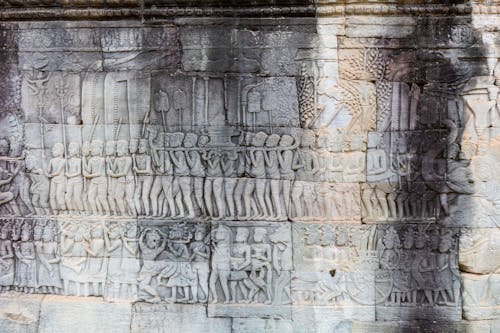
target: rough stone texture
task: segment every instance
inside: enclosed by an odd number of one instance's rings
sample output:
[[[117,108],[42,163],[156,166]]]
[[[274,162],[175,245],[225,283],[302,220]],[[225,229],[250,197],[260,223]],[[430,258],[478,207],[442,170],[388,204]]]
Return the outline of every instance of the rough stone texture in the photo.
[[[495,0],[453,1],[331,1],[327,0],[239,1],[141,1],[137,0],[19,1],[0,1],[0,289],[0,332],[497,332],[500,328],[500,233],[500,73],[499,2]]]

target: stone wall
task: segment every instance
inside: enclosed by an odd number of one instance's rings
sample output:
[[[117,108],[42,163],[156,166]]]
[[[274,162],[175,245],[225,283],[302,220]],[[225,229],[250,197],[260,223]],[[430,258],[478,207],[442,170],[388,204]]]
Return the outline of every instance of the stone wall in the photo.
[[[500,216],[500,125],[499,1],[486,1],[295,1],[99,1],[0,1],[0,73],[0,332],[482,332],[499,332]]]

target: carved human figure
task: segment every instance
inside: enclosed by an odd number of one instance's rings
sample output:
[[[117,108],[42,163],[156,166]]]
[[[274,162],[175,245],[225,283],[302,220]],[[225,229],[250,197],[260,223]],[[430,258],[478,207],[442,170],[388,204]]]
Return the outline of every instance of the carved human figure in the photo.
[[[248,196],[244,194],[248,185],[251,193],[255,187],[255,183],[251,176],[251,169],[252,165],[249,153],[246,149],[243,153],[239,154],[239,164],[243,166],[245,177],[238,178],[234,191],[234,199],[236,208],[236,212],[238,219],[245,219],[258,214],[257,204],[253,195]],[[252,145],[254,133],[250,132],[242,132],[240,139],[240,146],[249,147]]]
[[[13,244],[14,252],[16,259],[16,268],[15,272],[16,280],[16,288],[20,291],[33,293],[37,282],[36,278],[37,274],[36,269],[36,256],[35,247],[31,237],[31,227],[28,223],[24,223],[21,229],[21,239]]]
[[[250,291],[249,298],[252,302],[257,303],[258,301],[257,297],[260,289],[265,295],[265,304],[271,304],[273,300],[272,295],[272,282],[273,278],[272,265],[272,250],[270,244],[266,243],[265,238],[267,234],[267,229],[258,227],[254,229],[253,242],[251,245],[251,267],[250,280],[258,287]]]
[[[192,188],[194,193],[195,200],[201,212],[204,212],[204,197],[203,193],[204,189],[204,183],[203,179],[205,176],[205,170],[202,161],[200,152],[196,149],[193,149],[198,142],[199,142],[198,137],[195,133],[186,133],[183,144],[186,149],[185,154],[187,163],[189,167],[190,171],[190,175],[193,180]]]
[[[250,232],[248,228],[244,227],[238,227],[236,230],[235,240],[232,246],[231,267],[231,272],[229,277],[231,294],[231,303],[237,303],[240,301],[244,303],[249,303],[249,291],[257,288],[255,284],[250,279],[249,274],[251,270],[251,265],[252,261],[251,254],[251,248],[248,242]],[[237,287],[242,296],[241,300],[237,299],[238,292]]]
[[[439,253],[437,256],[437,292],[435,296],[435,303],[442,305],[453,305],[456,301],[456,296],[454,290],[455,282],[459,277],[453,272],[453,268],[455,268],[453,261],[455,259],[452,252],[453,250],[453,241],[451,232],[447,231],[442,234],[439,246]]]
[[[420,290],[423,291],[423,296],[421,299],[422,304],[434,305],[434,299],[432,294],[435,287],[435,281],[431,278],[426,278],[426,273],[430,272],[432,273],[433,268],[430,264],[429,257],[429,252],[426,248],[427,242],[427,236],[423,229],[418,231],[415,237],[415,246],[414,259],[410,269],[411,275],[412,298],[415,303]]]
[[[0,206],[3,205],[10,211],[10,213],[16,216],[20,216],[21,213],[15,199],[19,196],[19,189],[13,186],[13,182],[14,178],[18,175],[22,165],[18,163],[10,161],[0,161]],[[0,138],[0,156],[4,156],[6,157],[10,155],[10,142],[4,138]]]
[[[81,148],[82,158],[82,175],[89,169],[89,163],[88,163],[91,153],[91,146],[89,141],[84,141]],[[87,179],[84,175],[83,180],[83,191],[82,195],[85,214],[89,214],[92,213],[92,208],[90,204],[88,196],[88,192],[90,181],[90,179]]]
[[[136,175],[136,183],[134,201],[135,199],[135,207],[138,215],[142,214],[144,207],[144,213],[147,217],[151,214],[150,207],[150,193],[153,182],[153,174],[151,157],[149,154],[149,147],[147,139],[139,139],[138,150],[136,154],[132,153],[133,163],[133,169]]]
[[[163,268],[164,264],[155,260],[166,247],[167,239],[166,235],[162,235],[159,231],[155,229],[148,228],[144,230],[139,239],[139,246],[143,260],[143,263],[138,277],[139,285],[139,290],[145,293],[149,297],[146,301],[154,303],[158,302],[161,300],[155,288],[151,284],[153,278],[157,276]]]
[[[74,294],[78,296],[89,296],[88,286],[85,280],[86,278],[85,269],[87,262],[87,250],[88,246],[85,237],[87,231],[84,225],[77,226],[76,224],[66,223],[61,228],[61,250],[62,254],[60,270],[63,283],[64,295]]]
[[[208,280],[210,271],[209,267],[210,249],[206,239],[206,228],[202,225],[196,225],[194,232],[194,241],[191,242],[189,246],[189,250],[191,254],[191,264],[192,270],[195,276],[191,288],[194,302],[203,302],[207,300],[209,295],[208,288]],[[200,288],[203,294],[203,298],[200,293]]]
[[[59,248],[54,228],[52,224],[47,224],[43,229],[42,241],[36,244],[37,257],[39,262],[38,269],[38,286],[41,290],[42,293],[59,294],[62,288],[59,266],[61,259]]]
[[[84,185],[82,173],[82,160],[79,155],[79,145],[75,142],[71,142],[68,147],[68,156],[66,172],[67,182],[65,199],[68,210],[74,213],[82,213],[84,210],[82,192],[83,194]]]
[[[117,156],[114,160],[114,170],[108,170],[109,177],[114,180],[114,184],[115,188],[113,193],[117,208],[121,215],[127,215],[132,216],[136,213],[134,196],[135,192],[135,187],[134,176],[132,168],[133,164],[132,158],[128,153],[129,146],[127,140],[119,140],[117,143]]]
[[[109,257],[107,264],[107,275],[106,279],[107,281],[104,296],[111,299],[119,299],[121,295],[120,292],[121,284],[122,266],[123,244],[123,238],[122,231],[117,225],[108,229],[108,232],[104,234],[104,239]]]
[[[122,298],[131,299],[135,300],[138,296],[138,275],[141,268],[139,259],[138,258],[139,240],[137,236],[137,227],[133,225],[127,228],[126,233],[122,237],[122,241],[123,245],[121,273],[119,278],[120,284],[121,282],[120,294]]]
[[[174,173],[174,179],[173,181],[175,202],[179,211],[179,215],[176,217],[181,217],[194,218],[194,208],[191,197],[191,184],[190,171],[186,157],[186,154],[181,148],[183,141],[184,135],[181,131],[176,133],[172,133],[169,140],[170,146],[173,150],[169,151],[169,155],[173,165]]]
[[[223,196],[223,181],[224,181],[221,161],[222,155],[221,151],[213,149],[205,150],[202,156],[206,163],[206,175],[204,187],[205,205],[208,215],[215,218],[223,218],[225,215],[225,206]]]
[[[252,218],[258,218],[269,217],[271,216],[270,211],[267,206],[268,201],[266,197],[266,177],[265,152],[263,148],[268,136],[263,132],[258,132],[253,138],[251,147],[248,152],[251,165],[250,170],[250,176],[254,178],[247,181],[244,193],[245,197],[255,196],[259,212],[258,216],[252,216]],[[250,207],[248,207],[247,211],[250,211]]]
[[[103,142],[99,140],[94,140],[91,144],[91,156],[86,162],[84,156],[84,165],[87,167],[82,171],[85,178],[89,179],[88,184],[88,190],[87,195],[89,204],[93,214],[104,214],[109,215],[110,211],[107,196],[107,188],[106,167],[105,158],[101,156],[103,148]]]
[[[37,215],[50,215],[49,196],[50,182],[44,171],[40,168],[37,165],[36,159],[32,156],[28,156],[25,161],[25,166],[31,182],[29,189],[29,192],[31,197],[31,201]]]
[[[159,133],[156,143],[151,136],[150,139],[150,145],[152,153],[152,161],[155,172],[155,178],[151,190],[152,215],[166,217],[169,213],[171,217],[176,217],[176,206],[174,200],[175,195],[173,191],[173,167],[170,155],[164,148],[169,148],[171,135],[167,133]],[[162,193],[167,206],[163,207],[161,197]],[[178,193],[178,184],[176,184],[177,189],[176,190]]]
[[[267,149],[264,153],[265,162],[266,170],[266,175],[269,180],[272,204],[272,211],[275,217],[279,219],[286,217],[286,212],[281,202],[280,181],[281,176],[279,163],[278,156],[280,153],[276,148],[281,138],[278,134],[270,134],[267,139],[265,145]]]
[[[233,150],[227,150],[222,153],[221,165],[224,178],[224,185],[225,201],[228,213],[230,217],[235,217],[237,213],[235,203],[235,188],[237,184],[238,180],[237,175],[238,175],[237,164],[239,159],[238,152]]]
[[[60,143],[55,143],[52,149],[52,157],[49,161],[48,165],[45,166],[46,174],[50,180],[50,184],[49,199],[52,210],[55,214],[66,211],[65,195],[66,179],[65,173],[66,163],[64,156],[64,146]]]
[[[189,233],[188,239],[184,239],[184,231],[182,225],[174,225],[169,228],[166,252],[167,256],[165,266],[158,276],[159,286],[162,285],[171,289],[171,297],[168,301],[175,302],[189,302],[191,297],[190,296],[191,286],[195,283],[196,277],[190,264],[190,254],[187,244],[190,240],[193,234]],[[178,292],[182,289],[183,298],[178,298]],[[162,281],[166,279],[166,283]]]
[[[107,196],[110,208],[111,214],[118,215],[117,205],[115,192],[116,188],[116,183],[117,181],[115,177],[111,177],[110,174],[116,171],[115,157],[116,153],[116,141],[112,140],[106,141],[104,151],[105,151],[106,171],[107,177],[108,175],[107,182],[108,183],[107,190]]]
[[[416,301],[413,297],[411,283],[411,266],[414,260],[414,250],[413,250],[415,235],[414,229],[410,227],[403,233],[403,248],[400,253],[398,269],[394,271],[394,282],[393,293],[396,295],[400,294],[400,302],[404,302],[405,304],[414,305]]]
[[[88,243],[88,247],[86,249],[88,254],[86,272],[88,275],[89,287],[92,287],[92,295],[97,296],[103,296],[106,279],[108,250],[105,238],[105,231],[104,226],[96,225],[92,227],[90,234],[90,239]]]
[[[396,231],[393,227],[389,227],[384,234],[382,241],[383,243],[383,247],[380,254],[380,264],[382,268],[388,270],[393,271],[398,268],[400,260],[400,247],[401,245],[399,237]],[[393,288],[388,298],[387,303],[399,304],[401,300],[401,293],[398,288]]]
[[[220,225],[214,230],[212,230],[212,249],[211,270],[209,283],[209,287],[212,303],[219,303],[219,296],[217,290],[217,282],[219,282],[221,287],[224,298],[223,303],[226,304],[230,302],[230,296],[231,296],[228,283],[230,274],[231,240],[231,232],[227,226]]]
[[[272,266],[276,280],[274,290],[273,300],[275,304],[290,304],[292,299],[290,289],[291,274],[287,270],[289,267],[288,259],[285,257],[285,253],[290,245],[290,234],[286,226],[279,227],[273,233],[269,235],[269,240],[272,245]]]
[[[291,196],[292,204],[295,209],[295,217],[301,217],[310,215],[312,213],[314,197],[312,191],[312,184],[310,184],[314,179],[314,175],[319,171],[319,165],[317,155],[311,150],[315,141],[315,137],[313,132],[303,132],[300,138],[300,147],[295,152],[292,166],[292,170],[296,170],[296,179],[293,185]]]
[[[291,190],[291,185],[295,178],[295,173],[292,167],[294,154],[291,149],[285,149],[293,146],[294,139],[292,136],[284,134],[280,139],[279,146],[282,150],[278,151],[277,155],[279,164],[283,195],[285,204],[285,214],[289,215]]]
[[[10,230],[11,224],[4,220],[0,226],[0,292],[6,291],[10,289],[14,284],[14,273],[15,269],[14,262],[14,253],[12,241],[9,237]]]

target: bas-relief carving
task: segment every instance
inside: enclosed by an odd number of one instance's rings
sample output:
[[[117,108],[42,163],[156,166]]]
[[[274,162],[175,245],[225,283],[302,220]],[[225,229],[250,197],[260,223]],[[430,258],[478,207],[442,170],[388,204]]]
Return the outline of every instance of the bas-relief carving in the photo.
[[[210,274],[209,287],[210,296],[208,310],[209,316],[264,317],[289,318],[291,301],[290,288],[290,276],[292,268],[292,257],[290,225],[282,223],[255,222],[251,223],[231,222],[221,222],[213,226],[211,243],[212,255],[210,265],[211,270]]]
[[[451,312],[455,311],[460,304],[457,253],[457,239],[456,230],[436,227],[411,225],[405,226],[360,226],[317,224],[294,224],[293,229],[295,270],[292,281],[292,297],[294,304],[301,305],[333,306],[340,307],[377,305],[377,312],[390,312],[395,308],[420,308],[449,307]]]

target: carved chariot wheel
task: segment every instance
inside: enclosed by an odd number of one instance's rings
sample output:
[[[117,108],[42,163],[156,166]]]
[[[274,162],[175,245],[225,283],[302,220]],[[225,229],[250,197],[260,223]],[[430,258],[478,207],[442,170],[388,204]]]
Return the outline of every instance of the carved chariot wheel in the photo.
[[[392,271],[385,269],[378,268],[379,263],[377,257],[364,257],[357,262],[357,268],[347,274],[346,283],[347,291],[351,298],[356,302],[363,305],[375,305],[385,302],[391,293],[393,285],[393,280]]]

